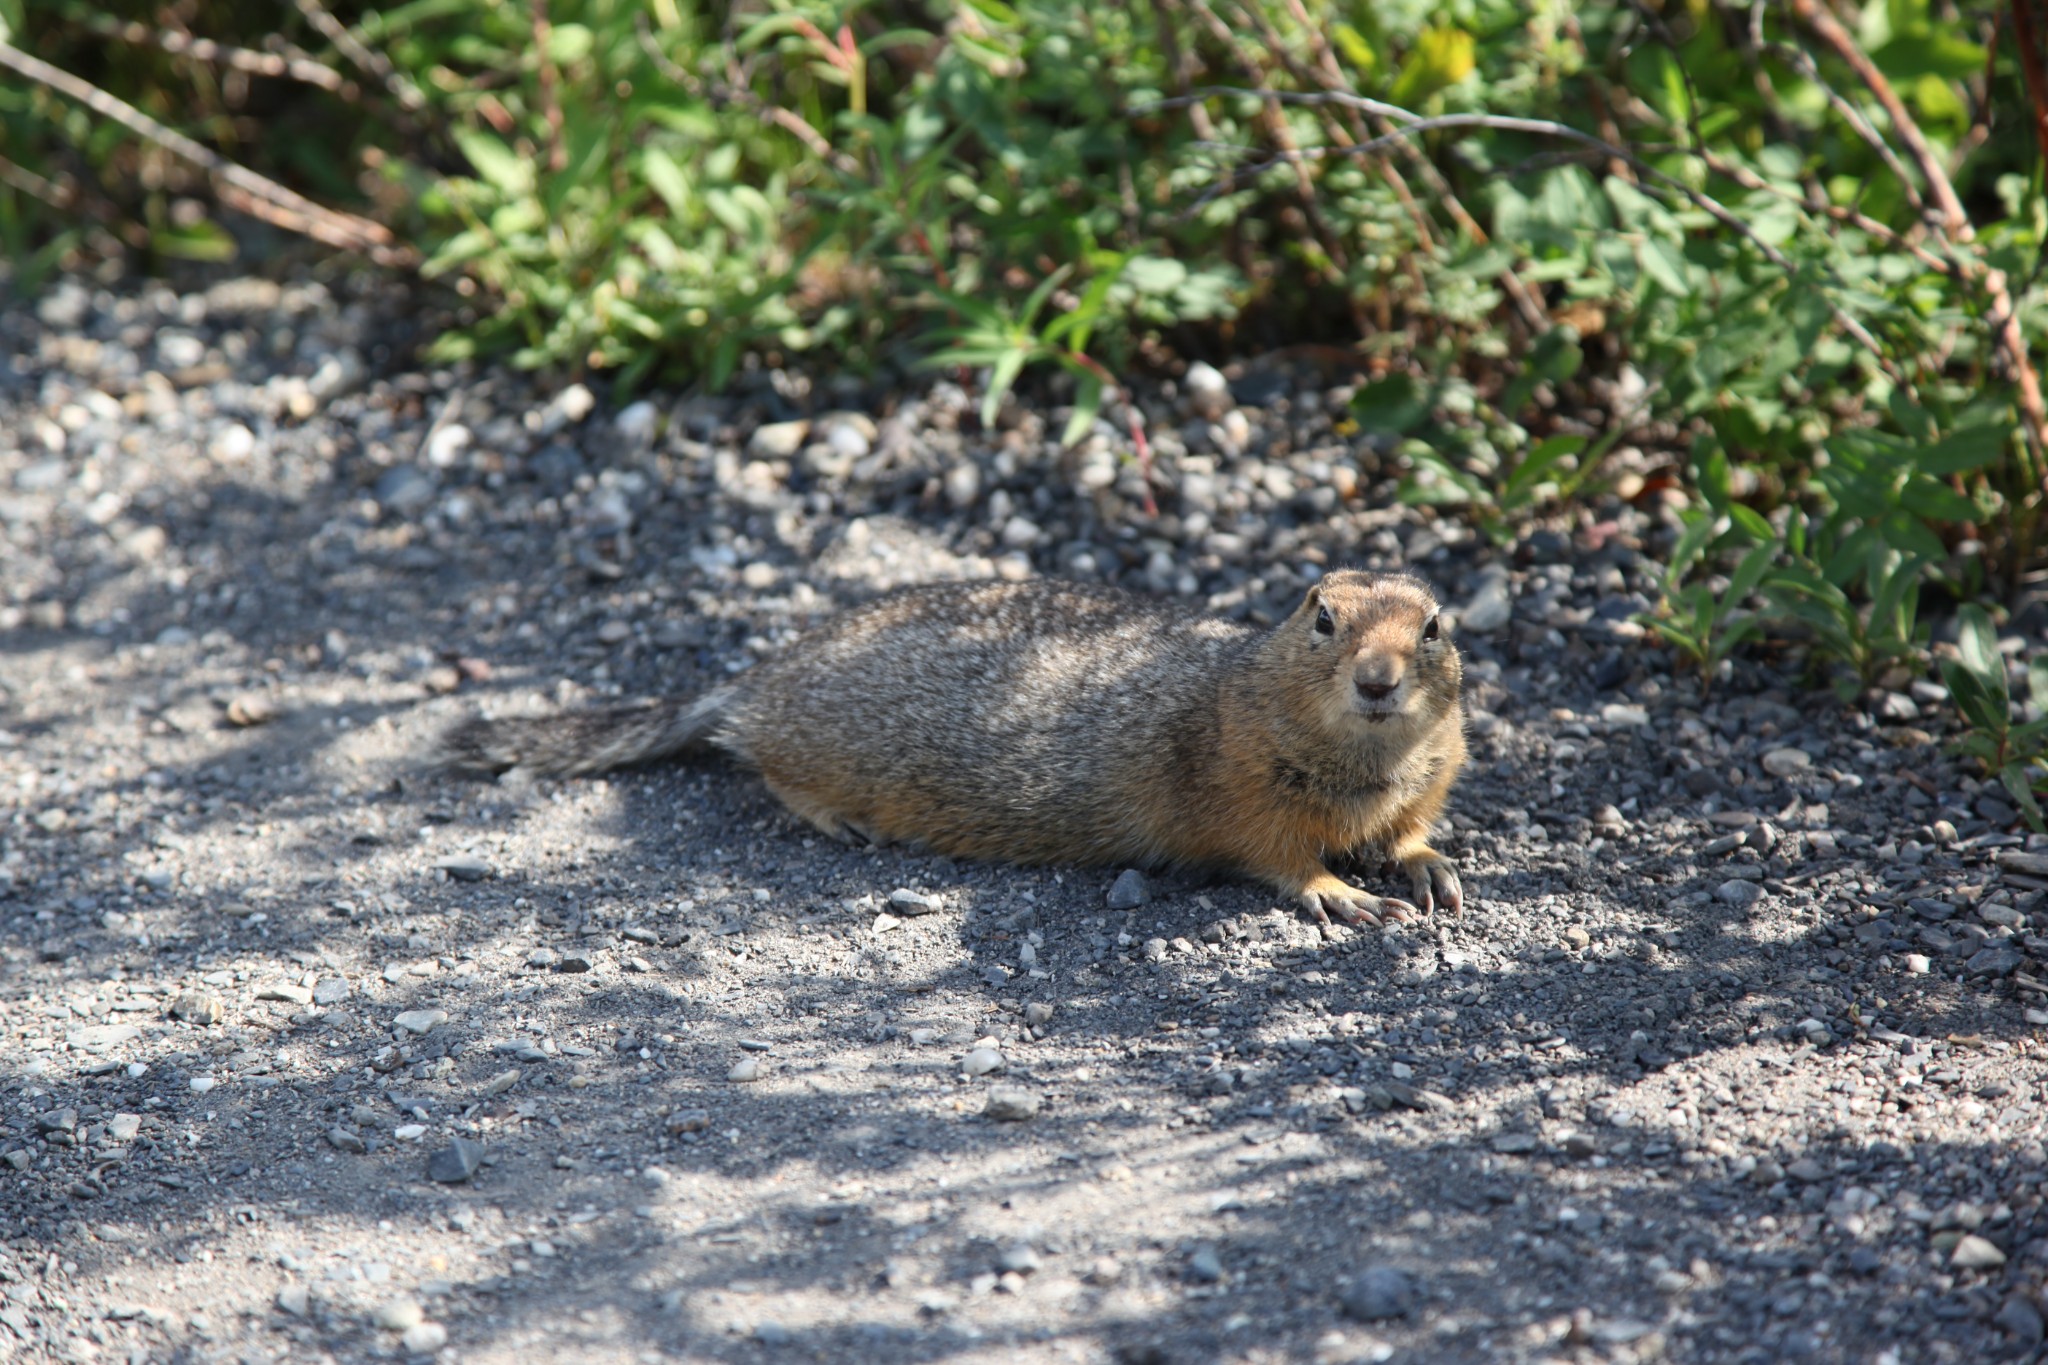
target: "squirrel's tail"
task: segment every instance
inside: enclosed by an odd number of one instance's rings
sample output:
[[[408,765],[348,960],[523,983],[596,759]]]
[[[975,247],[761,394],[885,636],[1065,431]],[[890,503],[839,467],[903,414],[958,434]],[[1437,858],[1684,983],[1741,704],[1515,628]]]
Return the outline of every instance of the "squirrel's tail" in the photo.
[[[441,766],[494,772],[516,767],[539,774],[560,775],[586,774],[666,758],[704,742],[736,701],[736,690],[725,686],[691,699],[664,699],[648,705],[617,707],[531,718],[489,719],[477,716],[458,723],[441,738],[434,757]]]

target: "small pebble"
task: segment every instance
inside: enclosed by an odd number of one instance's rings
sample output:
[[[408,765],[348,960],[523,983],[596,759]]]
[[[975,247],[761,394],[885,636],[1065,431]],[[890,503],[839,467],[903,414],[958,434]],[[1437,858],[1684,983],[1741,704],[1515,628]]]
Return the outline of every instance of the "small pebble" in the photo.
[[[424,1321],[424,1312],[418,1301],[408,1296],[404,1296],[387,1301],[376,1310],[374,1320],[377,1326],[387,1331],[402,1332]]]
[[[401,1338],[401,1343],[405,1350],[416,1355],[426,1355],[438,1352],[448,1341],[448,1331],[442,1324],[430,1322],[420,1322],[405,1330]]]
[[[1412,1309],[1418,1294],[1416,1282],[1406,1272],[1388,1266],[1376,1266],[1365,1269],[1340,1291],[1340,1305],[1346,1314],[1356,1320],[1370,1322],[1406,1316]]]
[[[484,1148],[481,1143],[469,1139],[455,1138],[448,1146],[434,1152],[428,1159],[427,1172],[429,1179],[439,1183],[461,1183],[469,1180],[482,1163]]]
[[[763,1073],[761,1063],[758,1058],[750,1056],[738,1060],[729,1070],[727,1076],[728,1081],[739,1083],[753,1082],[761,1078]]]
[[[983,1047],[971,1050],[961,1059],[961,1069],[967,1076],[979,1076],[988,1074],[1004,1068],[1005,1060],[1001,1052],[994,1048]]]
[[[1150,898],[1149,886],[1143,874],[1136,869],[1126,869],[1114,880],[1107,894],[1107,905],[1112,910],[1130,910],[1146,904]]]
[[[1042,1102],[1040,1096],[1034,1091],[1012,1086],[995,1086],[989,1091],[983,1113],[986,1118],[998,1121],[1018,1122],[1031,1119],[1040,1112]]]
[[[398,1028],[417,1035],[425,1035],[441,1024],[446,1022],[449,1016],[445,1011],[438,1009],[418,1009],[400,1013],[393,1021]]]

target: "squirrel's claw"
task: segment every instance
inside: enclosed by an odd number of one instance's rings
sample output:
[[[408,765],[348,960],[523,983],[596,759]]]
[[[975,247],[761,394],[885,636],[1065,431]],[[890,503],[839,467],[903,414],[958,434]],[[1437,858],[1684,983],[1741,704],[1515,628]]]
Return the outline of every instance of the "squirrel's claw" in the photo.
[[[1405,865],[1414,889],[1415,899],[1426,914],[1441,906],[1453,915],[1461,914],[1463,903],[1462,885],[1454,866],[1447,859],[1433,855],[1412,860]]]
[[[1381,926],[1387,921],[1412,921],[1419,917],[1416,907],[1396,898],[1378,896],[1341,884],[1339,888],[1319,887],[1303,892],[1302,903],[1319,924],[1328,925],[1332,914],[1347,924]]]

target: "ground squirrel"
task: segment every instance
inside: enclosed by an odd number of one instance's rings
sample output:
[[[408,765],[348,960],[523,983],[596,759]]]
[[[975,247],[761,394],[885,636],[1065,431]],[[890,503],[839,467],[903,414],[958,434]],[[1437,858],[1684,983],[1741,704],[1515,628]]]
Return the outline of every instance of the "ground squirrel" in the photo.
[[[915,844],[948,855],[1008,862],[1203,867],[1249,874],[1293,896],[1320,920],[1409,918],[1417,907],[1349,886],[1325,862],[1379,848],[1405,868],[1421,908],[1461,908],[1460,879],[1426,839],[1465,758],[1460,660],[1429,587],[1410,575],[1343,572],[1321,578],[1289,618],[1267,631],[1121,591],[1053,581],[943,585],[904,589],[833,617],[733,682],[695,698],[534,719],[467,720],[447,736],[441,757],[458,767],[583,774],[712,745],[755,767],[789,808],[838,839]]]

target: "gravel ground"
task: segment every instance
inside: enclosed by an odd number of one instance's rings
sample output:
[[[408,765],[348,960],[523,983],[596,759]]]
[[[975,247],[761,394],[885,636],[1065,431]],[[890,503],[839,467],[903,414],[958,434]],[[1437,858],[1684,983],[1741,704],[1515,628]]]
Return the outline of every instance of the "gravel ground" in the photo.
[[[1345,375],[1318,352],[1262,358],[1146,391],[1159,515],[1104,433],[1062,456],[1057,401],[1011,403],[988,433],[954,382],[881,388],[750,371],[728,399],[663,397],[623,409],[503,371],[402,369],[422,320],[403,298],[229,279],[184,290],[63,285],[0,318],[0,1355],[32,1360],[864,1361],[1959,1360],[2039,1352],[2048,1246],[2038,1034],[2048,852],[1939,748],[1947,707],[1931,679],[1899,676],[1848,708],[1797,686],[1797,654],[1739,666],[1705,697],[1635,625],[1669,534],[1654,431],[1626,452],[1618,496],[1499,549],[1461,523],[1398,507],[1379,453],[1342,422]],[[1414,567],[1459,611],[1475,751],[1440,844],[1463,868],[1465,915],[1386,933],[1318,928],[1253,885],[1164,876],[1136,891],[1112,869],[1006,869],[821,843],[744,773],[683,765],[585,781],[474,783],[421,768],[430,737],[471,708],[536,709],[700,686],[779,644],[803,622],[891,583],[949,576],[1061,574],[1186,595],[1238,616],[1278,617],[1323,566]]]

